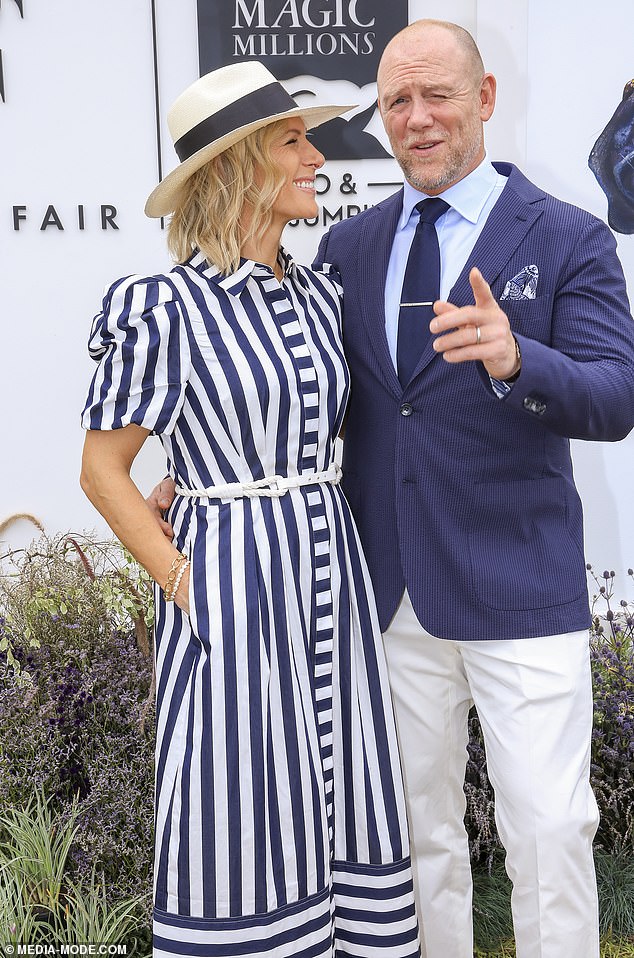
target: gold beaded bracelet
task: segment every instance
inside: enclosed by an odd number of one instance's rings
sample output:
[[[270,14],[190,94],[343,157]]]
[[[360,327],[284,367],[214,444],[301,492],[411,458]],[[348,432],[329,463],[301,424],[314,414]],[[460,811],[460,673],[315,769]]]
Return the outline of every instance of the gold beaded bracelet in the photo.
[[[180,565],[174,584],[170,594],[168,601],[173,601],[177,595],[180,583],[186,570],[190,564],[190,559],[185,559],[187,560]]]
[[[185,554],[179,553],[172,562],[165,584],[163,588],[165,601],[169,602],[174,600],[182,575],[189,564],[189,559]]]

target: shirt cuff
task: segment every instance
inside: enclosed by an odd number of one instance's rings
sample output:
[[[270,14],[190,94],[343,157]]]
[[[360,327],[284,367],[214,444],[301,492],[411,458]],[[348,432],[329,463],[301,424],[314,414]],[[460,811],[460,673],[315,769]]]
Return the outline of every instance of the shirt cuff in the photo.
[[[492,388],[498,398],[501,399],[505,398],[512,389],[512,384],[502,380],[494,379],[493,377],[489,377]]]

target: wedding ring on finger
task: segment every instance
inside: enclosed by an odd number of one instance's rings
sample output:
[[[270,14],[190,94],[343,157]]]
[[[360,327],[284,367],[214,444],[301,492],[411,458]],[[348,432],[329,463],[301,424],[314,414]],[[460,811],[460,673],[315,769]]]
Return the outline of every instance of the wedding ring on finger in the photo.
[[[481,342],[481,331],[479,326],[475,326],[476,336],[476,345],[479,345]]]

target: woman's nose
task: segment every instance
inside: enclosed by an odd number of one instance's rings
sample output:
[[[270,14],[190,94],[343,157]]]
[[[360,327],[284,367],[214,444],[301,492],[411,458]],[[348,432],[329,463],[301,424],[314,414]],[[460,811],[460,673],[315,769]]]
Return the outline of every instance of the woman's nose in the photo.
[[[312,166],[317,169],[324,165],[325,161],[324,155],[308,141],[307,142],[308,150],[304,158],[304,161],[307,166]]]

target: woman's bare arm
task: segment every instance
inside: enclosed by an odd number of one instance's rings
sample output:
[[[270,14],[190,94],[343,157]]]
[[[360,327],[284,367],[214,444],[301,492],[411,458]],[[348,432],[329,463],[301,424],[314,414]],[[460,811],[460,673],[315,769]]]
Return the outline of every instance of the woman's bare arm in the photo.
[[[130,476],[130,469],[135,458],[149,434],[145,428],[132,424],[116,430],[88,431],[85,440],[80,481],[82,489],[119,539],[134,557],[163,588],[166,582],[174,559],[178,557],[178,551],[163,533],[153,513]],[[185,612],[189,612],[188,601],[189,568],[184,573],[174,600]]]

